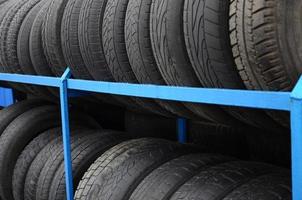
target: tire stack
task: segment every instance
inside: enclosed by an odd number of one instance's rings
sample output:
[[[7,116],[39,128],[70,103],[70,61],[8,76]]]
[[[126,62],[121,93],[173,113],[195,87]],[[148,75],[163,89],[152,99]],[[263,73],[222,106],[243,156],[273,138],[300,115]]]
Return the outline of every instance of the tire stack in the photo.
[[[302,59],[302,17],[301,12],[302,0],[279,1],[275,0],[4,0],[0,1],[0,72],[61,77],[67,65],[71,67],[74,78],[101,81],[196,87],[288,91],[292,89],[301,73]],[[71,115],[71,146],[74,182],[76,189],[75,200],[92,200],[96,199],[109,200],[157,200],[172,199],[178,200],[239,199],[264,200],[291,199],[290,174],[288,170],[261,163],[239,161],[230,157],[212,154],[207,150],[160,139],[144,138],[129,140],[125,133],[103,129],[92,117],[82,112],[74,111]],[[65,200],[65,176],[59,112],[58,106],[40,99],[57,100],[57,90],[35,86],[8,83],[10,87],[25,93],[42,98],[20,102],[0,112],[0,200]],[[283,132],[288,126],[288,116],[280,112],[206,105],[100,94],[94,97],[100,100],[121,106],[140,113],[151,113],[169,117],[179,116],[197,121],[225,126],[240,127],[248,125],[265,130]]]
[[[50,199],[44,196],[50,191],[56,191],[57,199],[64,199],[65,195],[65,179],[64,156],[61,129],[60,109],[56,105],[40,99],[32,99],[17,103],[7,108],[3,109],[0,113],[0,142],[1,146],[0,151],[0,199],[5,200],[22,200],[26,199],[31,200],[36,199],[36,194],[42,199]],[[74,178],[75,182],[79,182],[83,175],[89,167],[103,152],[117,144],[127,139],[127,134],[120,132],[102,129],[98,122],[90,116],[82,112],[72,110],[71,127],[71,143],[72,159]]]
[[[155,199],[159,200],[168,199],[232,199],[271,200],[278,199],[287,200],[291,199],[291,187],[290,174],[288,170],[261,163],[241,161],[227,156],[216,155],[204,149],[190,145],[185,145],[162,139],[149,138],[129,139],[128,134],[116,131],[102,129],[95,119],[82,112],[72,110],[71,127],[71,141],[72,169],[75,189],[75,200],[91,200],[97,199],[108,200],[112,199],[119,200],[126,199],[139,200],[144,199],[148,200]],[[60,123],[60,116],[58,106],[40,99],[32,99],[20,102],[2,110],[0,114],[0,196],[1,200],[66,200],[64,157],[63,144]]]
[[[9,0],[1,1],[0,30],[0,58],[1,72],[32,74],[52,76],[61,76],[67,66],[70,67],[75,78],[104,81],[182,86],[284,91],[292,90],[301,72],[302,58],[301,10],[302,1],[282,2],[275,0],[176,0],[160,1],[150,0]],[[288,115],[279,112],[251,110],[236,108],[222,107],[136,98],[98,95],[97,98],[134,110],[159,114],[165,116],[178,116],[239,127],[241,123],[264,129],[276,131],[282,127],[288,127]],[[56,96],[56,90],[13,84],[14,88],[43,97]]]

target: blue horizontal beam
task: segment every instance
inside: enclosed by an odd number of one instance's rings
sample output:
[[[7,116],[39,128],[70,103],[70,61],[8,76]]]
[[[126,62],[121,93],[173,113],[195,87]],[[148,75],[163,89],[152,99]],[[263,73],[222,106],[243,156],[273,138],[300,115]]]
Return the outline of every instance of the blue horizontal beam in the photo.
[[[89,81],[68,79],[68,88],[70,89],[94,92],[137,97],[152,98],[166,100],[170,100],[187,102],[211,104],[231,106],[236,106],[254,108],[279,110],[290,111],[290,92],[275,92],[253,91],[241,90],[219,89],[194,88],[190,87],[178,87],[168,86],[146,85],[138,84],[118,83]]]
[[[221,89],[211,89],[201,88],[183,87],[148,85],[137,84],[119,83],[97,81],[79,80],[67,79],[67,85],[68,89],[90,92],[103,93],[119,95],[167,100],[179,101],[197,103],[211,104],[231,106],[235,106],[252,108],[267,109],[290,111],[290,92],[276,92],[254,91],[241,90]],[[39,85],[43,86],[58,87],[60,86],[60,78],[27,75],[7,74],[0,73],[0,80],[5,81],[20,83]]]
[[[55,87],[59,87],[60,85],[60,78],[43,76],[26,75],[14,74],[0,73],[0,80],[3,81],[18,83],[30,84],[44,86]]]

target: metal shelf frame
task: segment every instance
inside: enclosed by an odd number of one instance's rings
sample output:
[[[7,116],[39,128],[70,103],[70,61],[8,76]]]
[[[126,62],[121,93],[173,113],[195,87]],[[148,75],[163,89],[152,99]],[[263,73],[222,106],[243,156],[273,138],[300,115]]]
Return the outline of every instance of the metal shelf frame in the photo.
[[[286,111],[290,112],[291,120],[291,135],[292,157],[292,184],[293,200],[302,200],[302,79],[301,77],[292,92],[276,92],[256,91],[221,89],[194,88],[190,87],[181,87],[150,85],[104,82],[99,81],[77,80],[71,78],[71,72],[68,67],[62,76],[58,78],[53,77],[11,74],[0,73],[0,81],[38,85],[42,86],[55,87],[60,89],[60,98],[64,153],[66,188],[67,200],[73,200],[73,188],[72,167],[70,147],[70,134],[69,123],[68,98],[84,92],[107,93],[105,94],[119,95],[167,100],[218,105],[242,107],[261,109],[266,109]],[[186,142],[186,119],[178,119],[178,140],[183,143]],[[6,101],[6,96],[0,96],[2,102]],[[13,103],[13,100],[9,99],[5,105]]]

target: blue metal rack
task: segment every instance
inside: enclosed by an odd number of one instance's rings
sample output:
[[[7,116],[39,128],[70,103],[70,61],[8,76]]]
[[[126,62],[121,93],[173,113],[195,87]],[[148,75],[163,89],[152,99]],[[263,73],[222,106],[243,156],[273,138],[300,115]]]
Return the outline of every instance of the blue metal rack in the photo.
[[[9,88],[6,88],[0,87],[0,106],[2,107],[6,107],[12,105],[14,102],[13,90]]]
[[[65,163],[66,177],[66,186],[67,200],[73,200],[73,195],[72,166],[70,148],[70,134],[69,125],[68,102],[68,97],[72,96],[75,92],[91,92],[149,98],[187,102],[231,106],[288,111],[291,113],[292,174],[292,182],[293,200],[302,200],[302,77],[298,82],[296,86],[292,92],[275,92],[217,89],[163,86],[104,82],[97,81],[77,80],[71,79],[71,73],[68,68],[61,78],[38,76],[11,74],[6,74],[0,73],[0,81],[4,81],[52,87],[56,87],[60,89],[60,95],[62,122]],[[178,133],[180,142],[186,142],[186,119],[178,119]]]

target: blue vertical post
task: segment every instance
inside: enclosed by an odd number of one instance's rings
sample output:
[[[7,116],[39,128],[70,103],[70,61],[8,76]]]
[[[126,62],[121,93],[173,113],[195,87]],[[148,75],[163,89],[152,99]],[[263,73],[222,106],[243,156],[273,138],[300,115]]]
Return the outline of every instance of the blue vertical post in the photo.
[[[69,117],[68,96],[67,79],[71,77],[71,73],[68,67],[61,78],[60,93],[61,112],[62,124],[63,137],[64,155],[65,172],[66,186],[66,190],[67,200],[73,200],[73,185],[72,168],[71,153],[70,140],[70,136]]]
[[[182,143],[186,143],[187,141],[187,120],[183,118],[178,118],[177,123],[178,139],[179,142]]]
[[[302,79],[300,79],[293,91],[291,95],[291,135],[292,155],[292,182],[293,200],[302,200]]]
[[[5,107],[7,107],[15,103],[14,102],[13,90],[9,88],[0,88],[0,106]]]

